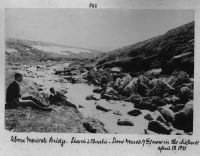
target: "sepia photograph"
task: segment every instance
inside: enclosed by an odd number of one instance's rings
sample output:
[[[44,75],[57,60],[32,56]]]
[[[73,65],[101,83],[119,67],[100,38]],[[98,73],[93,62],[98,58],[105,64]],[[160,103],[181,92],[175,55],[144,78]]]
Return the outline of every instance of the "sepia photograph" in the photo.
[[[7,131],[20,133],[24,132],[53,133],[87,133],[110,134],[179,135],[193,135],[193,127],[194,63],[194,33],[195,25],[194,10],[174,9],[144,9],[102,9],[38,8],[5,8],[5,103],[4,126]]]

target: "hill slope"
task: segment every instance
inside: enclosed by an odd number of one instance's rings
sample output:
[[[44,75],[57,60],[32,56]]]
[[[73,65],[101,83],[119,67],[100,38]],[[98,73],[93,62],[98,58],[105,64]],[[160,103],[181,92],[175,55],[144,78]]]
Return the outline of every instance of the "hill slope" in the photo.
[[[99,55],[100,54],[102,54],[102,52],[96,51],[94,50],[68,46],[51,43],[44,42],[38,41],[25,40],[21,39],[9,38],[10,39],[6,39],[6,60],[9,62],[17,62],[26,61],[30,62],[35,61],[56,60],[64,60],[83,59],[93,59]]]
[[[106,68],[111,67],[117,66],[122,67],[124,71],[133,73],[145,71],[154,68],[162,68],[164,73],[170,72],[176,68],[180,68],[185,71],[191,74],[193,73],[194,57],[194,22],[192,22],[176,28],[169,31],[162,35],[137,43],[133,45],[124,47],[107,53],[107,54],[99,56],[98,59],[97,66]]]

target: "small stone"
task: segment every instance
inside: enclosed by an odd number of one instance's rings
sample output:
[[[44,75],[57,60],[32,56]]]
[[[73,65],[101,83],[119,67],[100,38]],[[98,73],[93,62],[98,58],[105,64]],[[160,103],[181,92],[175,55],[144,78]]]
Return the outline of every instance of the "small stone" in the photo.
[[[152,118],[151,114],[148,114],[144,116],[144,120],[145,119],[149,121],[153,120],[153,116]]]
[[[90,123],[86,122],[84,122],[83,125],[86,130],[91,133],[96,133],[97,131]]]
[[[80,105],[78,105],[78,108],[84,108],[84,106]]]
[[[95,93],[101,93],[102,92],[102,88],[96,88],[92,91]]]
[[[87,97],[86,95],[86,100],[100,100],[100,97],[99,97],[95,95],[88,95]]]
[[[122,126],[134,126],[134,124],[130,121],[128,119],[122,120],[123,119],[118,119],[117,124],[117,125]]]
[[[120,111],[114,111],[113,114],[118,115],[122,115]]]
[[[137,116],[143,113],[139,110],[137,109],[135,109],[133,110],[128,112],[129,115],[133,116]]]
[[[98,106],[97,104],[96,109],[106,112],[111,111],[113,109],[109,109],[99,105]]]

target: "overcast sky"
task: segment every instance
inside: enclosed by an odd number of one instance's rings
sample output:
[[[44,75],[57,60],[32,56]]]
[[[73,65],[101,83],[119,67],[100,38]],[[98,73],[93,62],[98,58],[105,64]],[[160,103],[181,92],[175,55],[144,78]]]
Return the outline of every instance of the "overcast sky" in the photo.
[[[191,10],[136,10],[128,9],[130,10],[120,9],[6,9],[6,37],[11,37],[43,41],[57,43],[72,46],[87,48],[105,51],[109,51],[128,45],[162,34],[171,29],[190,22],[194,20],[194,12]]]

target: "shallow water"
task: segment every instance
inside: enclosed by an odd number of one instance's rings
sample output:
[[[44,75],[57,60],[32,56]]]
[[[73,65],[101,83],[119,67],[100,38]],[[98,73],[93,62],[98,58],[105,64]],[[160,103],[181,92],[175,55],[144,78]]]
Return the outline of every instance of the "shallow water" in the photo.
[[[69,83],[65,80],[61,81],[63,82],[57,81],[63,79],[57,75],[53,75],[53,69],[57,69],[63,67],[60,65],[58,65],[48,69],[46,68],[39,70],[38,70],[34,67],[29,67],[28,66],[27,71],[32,71],[31,75],[34,75],[34,77],[30,77],[27,73],[27,75],[26,79],[30,79],[40,85],[43,90],[42,92],[49,93],[49,87],[53,87],[57,90],[66,90],[69,92],[65,94],[67,96],[68,100],[69,101],[76,105],[79,110],[83,115],[85,117],[89,117],[93,118],[98,119],[105,125],[105,129],[110,133],[132,133],[137,134],[144,133],[144,129],[146,129],[148,124],[148,121],[143,116],[149,113],[153,115],[152,116],[156,115],[151,112],[146,110],[141,110],[142,114],[139,115],[135,117],[136,116],[131,116],[126,113],[134,109],[134,104],[130,102],[109,100],[109,101],[103,99],[97,100],[86,100],[86,96],[90,95],[92,94],[98,96],[96,97],[100,97],[100,95],[92,92],[94,88],[97,88],[95,86],[82,83],[73,84]],[[134,126],[121,126],[117,125],[118,118],[119,119],[127,119],[133,122]],[[106,108],[108,108],[112,110],[108,112],[104,112],[96,109],[96,105],[100,105]],[[121,115],[117,115],[112,113],[116,111],[120,111]],[[83,106],[83,108],[79,108],[79,105]]]

